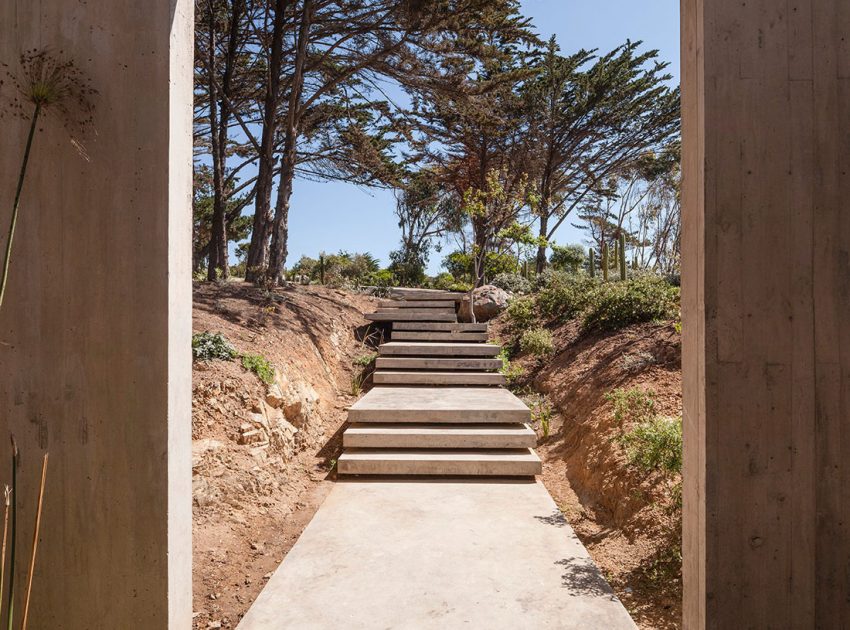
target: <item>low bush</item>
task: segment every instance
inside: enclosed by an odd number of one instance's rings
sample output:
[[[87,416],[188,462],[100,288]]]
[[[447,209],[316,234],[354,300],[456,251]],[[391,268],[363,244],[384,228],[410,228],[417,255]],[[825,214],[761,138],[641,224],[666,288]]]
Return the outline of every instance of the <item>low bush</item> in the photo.
[[[554,350],[554,345],[552,335],[548,330],[539,327],[526,330],[522,335],[519,343],[521,352],[533,354],[538,357],[543,357],[551,354]]]
[[[583,322],[585,330],[594,330],[611,331],[630,325],[649,321],[671,319],[675,318],[679,310],[679,289],[671,285],[664,279],[653,275],[642,275],[625,281],[599,283],[586,297],[586,310]]]
[[[532,292],[532,285],[530,281],[519,274],[506,273],[502,273],[495,276],[491,282],[491,284],[511,293],[520,294],[526,294]]]
[[[626,389],[618,388],[604,395],[605,400],[613,404],[615,419],[619,425],[645,422],[654,418],[656,414],[655,391],[636,388]]]
[[[261,355],[243,354],[241,358],[241,362],[244,368],[255,373],[265,384],[271,384],[274,380],[274,369],[270,361]]]
[[[433,288],[440,290],[450,290],[455,283],[455,277],[450,273],[446,272],[442,272],[435,277],[432,284]]]
[[[206,361],[215,359],[226,360],[231,360],[238,356],[238,352],[236,350],[223,334],[219,333],[205,332],[194,334],[192,338],[192,344],[193,360]]]
[[[502,367],[498,370],[505,378],[509,389],[514,387],[521,378],[525,375],[525,371],[522,367],[511,362],[508,355],[508,351],[506,348],[502,348],[498,357],[502,362]]]
[[[584,310],[597,283],[591,278],[583,274],[568,274],[561,272],[552,272],[548,278],[548,284],[539,292],[538,301],[541,313],[545,316],[563,321],[574,318]]]
[[[681,473],[682,463],[682,418],[658,417],[647,421],[639,423],[619,437],[618,440],[625,450],[630,463],[646,471],[660,470],[667,475]]]
[[[513,332],[520,333],[526,330],[534,325],[537,319],[535,309],[535,301],[529,297],[519,297],[511,300],[508,304],[506,311],[506,317],[508,325]]]

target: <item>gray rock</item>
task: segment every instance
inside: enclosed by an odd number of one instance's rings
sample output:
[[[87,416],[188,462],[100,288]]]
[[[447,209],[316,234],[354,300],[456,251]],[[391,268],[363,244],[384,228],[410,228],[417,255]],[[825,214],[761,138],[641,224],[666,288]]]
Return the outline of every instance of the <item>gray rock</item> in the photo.
[[[475,318],[477,322],[485,322],[498,316],[507,306],[509,298],[509,294],[504,290],[492,285],[485,285],[474,290],[473,295]],[[472,322],[470,310],[469,296],[466,295],[460,305],[459,314],[459,320],[462,322]]]

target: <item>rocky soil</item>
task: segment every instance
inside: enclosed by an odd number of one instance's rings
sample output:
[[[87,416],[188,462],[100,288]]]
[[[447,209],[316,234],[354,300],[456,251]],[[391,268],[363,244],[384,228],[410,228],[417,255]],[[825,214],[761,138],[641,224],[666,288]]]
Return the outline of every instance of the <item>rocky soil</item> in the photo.
[[[194,290],[193,330],[223,333],[238,351],[265,356],[275,368],[273,382],[267,385],[241,365],[240,360],[195,362],[193,381],[193,480],[194,628],[234,628],[312,516],[326,494],[340,448],[339,431],[345,419],[345,408],[353,402],[352,381],[359,368],[354,365],[356,357],[371,352],[363,313],[375,310],[374,298],[323,287],[299,286],[266,292],[245,283],[197,284]]]

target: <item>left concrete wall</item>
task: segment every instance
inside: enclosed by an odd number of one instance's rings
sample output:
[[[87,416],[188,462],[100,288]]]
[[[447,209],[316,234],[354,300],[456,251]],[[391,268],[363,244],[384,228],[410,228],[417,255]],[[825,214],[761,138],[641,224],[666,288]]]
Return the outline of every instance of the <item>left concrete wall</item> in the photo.
[[[0,61],[14,66],[22,49],[45,48],[76,61],[98,91],[94,119],[97,136],[87,143],[88,162],[78,155],[57,117],[48,117],[36,137],[20,213],[7,300],[0,312],[0,483],[10,477],[5,434],[14,433],[22,451],[19,494],[19,555],[28,558],[41,453],[51,452],[45,509],[31,608],[30,628],[190,629],[191,625],[191,320],[192,0],[141,2],[106,0],[7,0],[0,3]],[[0,121],[0,228],[7,226],[26,129],[24,121]],[[12,96],[4,84],[0,98]]]

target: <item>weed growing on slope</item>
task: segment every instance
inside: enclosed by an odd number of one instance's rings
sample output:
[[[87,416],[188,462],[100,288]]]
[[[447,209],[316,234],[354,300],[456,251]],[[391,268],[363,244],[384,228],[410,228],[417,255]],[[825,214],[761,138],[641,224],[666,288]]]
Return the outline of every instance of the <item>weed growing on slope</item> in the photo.
[[[241,362],[244,368],[255,373],[266,385],[271,384],[274,380],[274,368],[267,358],[261,355],[243,354],[241,357]]]
[[[222,333],[214,333],[207,331],[194,334],[192,338],[192,344],[193,360],[206,361],[217,359],[229,361],[237,357],[238,353],[232,345]]]

